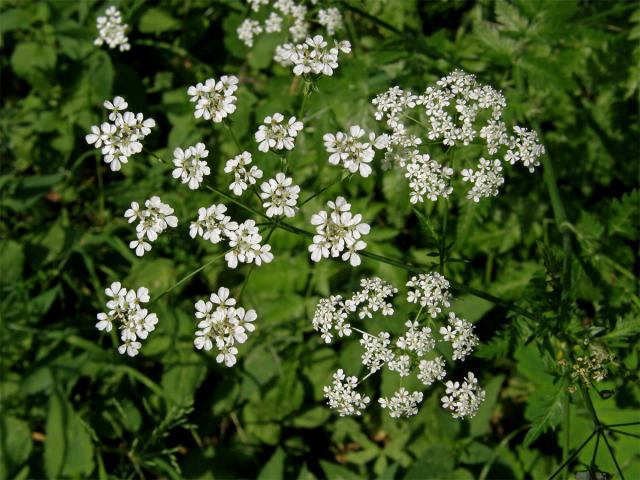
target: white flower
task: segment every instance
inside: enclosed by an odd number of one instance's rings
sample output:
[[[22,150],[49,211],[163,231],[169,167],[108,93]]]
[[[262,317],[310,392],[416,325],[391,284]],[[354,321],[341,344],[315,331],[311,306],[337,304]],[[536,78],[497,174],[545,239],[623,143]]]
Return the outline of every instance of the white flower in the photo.
[[[265,31],[268,33],[280,32],[282,29],[282,21],[283,21],[282,17],[275,13],[276,12],[271,12],[270,15],[265,22]]]
[[[137,239],[129,243],[130,248],[135,250],[137,256],[143,256],[146,252],[151,250],[151,244],[146,241],[154,242],[160,234],[169,227],[176,228],[178,221],[177,217],[173,215],[174,211],[168,204],[162,203],[158,196],[155,196],[145,201],[145,209],[140,209],[138,202],[132,202],[131,208],[126,211],[124,215],[130,223],[136,221],[140,222],[136,225]]]
[[[240,25],[237,29],[237,34],[239,39],[248,47],[252,47],[254,43],[254,36],[261,34],[263,30],[258,21],[250,19],[245,19]]]
[[[303,123],[294,117],[289,118],[287,122],[283,124],[284,118],[283,114],[276,113],[271,116],[264,117],[264,125],[261,125],[255,134],[255,138],[258,143],[258,149],[263,152],[267,152],[270,150],[293,150],[295,139],[300,131],[303,129]]]
[[[349,260],[352,266],[360,265],[360,256],[356,253],[366,247],[366,242],[362,241],[361,237],[369,233],[370,229],[369,225],[362,222],[362,216],[358,214],[354,215],[350,212],[351,206],[343,197],[337,197],[335,202],[329,201],[327,204],[331,210],[328,214],[324,209],[311,217],[311,224],[315,226],[317,234],[313,238],[313,242],[308,248],[312,260],[316,262],[324,258],[342,256],[343,261]]]
[[[262,237],[259,233],[254,220],[247,220],[239,225],[237,229],[231,232],[229,236],[229,244],[230,250],[224,255],[229,268],[236,268],[239,263],[254,263],[259,266],[263,263],[269,263],[273,260],[273,256],[270,245],[261,245]]]
[[[94,45],[101,46],[105,43],[112,49],[117,48],[121,51],[126,51],[130,49],[130,45],[127,38],[126,33],[128,25],[122,23],[121,12],[111,5],[106,11],[104,16],[97,17],[96,26],[98,30],[98,37],[94,40]]]
[[[478,382],[473,373],[469,372],[461,385],[457,382],[448,381],[446,384],[446,395],[441,398],[441,402],[443,407],[451,412],[453,418],[470,418],[475,416],[486,396],[485,391],[479,387]]]
[[[242,344],[248,339],[247,333],[255,330],[253,323],[257,318],[255,310],[246,310],[242,307],[236,307],[236,300],[229,295],[229,290],[224,287],[220,287],[217,293],[211,293],[209,301],[199,300],[195,305],[195,316],[198,321],[194,342],[195,349],[208,351],[212,350],[215,345],[219,352],[216,357],[216,361],[230,367],[235,364],[238,351],[236,344]]]
[[[376,336],[365,334],[359,342],[363,346],[364,350],[362,357],[362,364],[368,368],[372,373],[381,369],[383,365],[393,360],[395,356],[389,346],[391,342],[390,339],[390,334],[387,332],[381,332]]]
[[[333,376],[333,384],[329,386],[324,386],[324,395],[330,407],[337,410],[340,416],[356,415],[360,415],[370,401],[369,397],[363,396],[355,390],[358,384],[358,379],[354,376],[346,377],[343,370],[339,369]]]
[[[351,46],[348,41],[336,42],[333,47],[329,48],[327,43],[322,36],[317,35],[291,47],[286,47],[286,52],[282,50],[276,52],[274,59],[284,66],[288,66],[293,65],[293,73],[297,76],[313,74],[318,75],[322,74],[329,76],[333,75],[334,70],[338,68],[338,58],[340,52],[346,53],[350,52]]]
[[[389,410],[389,415],[393,418],[406,417],[415,416],[418,412],[418,404],[423,401],[423,396],[422,392],[415,392],[409,393],[405,388],[401,387],[391,398],[380,398],[379,402],[382,408]]]
[[[224,169],[225,173],[233,173],[234,177],[234,181],[229,185],[229,189],[232,190],[235,195],[240,196],[247,189],[249,185],[254,185],[258,179],[262,178],[264,172],[254,165],[249,168],[248,166],[252,161],[252,157],[250,153],[246,151],[242,152],[242,153],[227,161]]]
[[[451,342],[453,350],[453,360],[464,360],[468,355],[472,353],[473,349],[478,345],[479,339],[474,333],[474,326],[469,322],[459,318],[451,311],[448,316],[449,326],[440,328],[440,333],[443,337],[443,341]]]
[[[328,161],[334,165],[341,165],[351,173],[359,173],[362,177],[367,177],[371,174],[372,169],[370,164],[374,157],[375,153],[373,147],[386,144],[385,140],[387,136],[382,137],[381,141],[377,141],[375,134],[371,132],[368,137],[368,141],[359,140],[367,134],[359,125],[354,125],[349,128],[349,133],[337,132],[336,134],[328,133],[323,136],[325,148],[330,155]]]
[[[123,287],[120,282],[114,282],[104,291],[110,299],[106,305],[108,313],[101,312],[97,314],[96,328],[102,331],[111,332],[114,323],[118,324],[122,343],[118,350],[121,354],[132,356],[137,355],[141,347],[140,339],[146,339],[149,333],[155,329],[158,319],[156,313],[149,313],[147,309],[142,308],[142,304],[150,302],[149,290],[144,287],[129,290]]]
[[[210,169],[206,161],[201,159],[208,157],[208,151],[203,143],[198,143],[194,146],[191,146],[184,150],[180,148],[174,149],[174,158],[173,162],[176,168],[172,172],[173,177],[181,180],[183,184],[187,184],[190,189],[197,189],[201,184],[205,175],[210,175]]]
[[[421,274],[412,277],[406,285],[412,289],[408,291],[407,300],[410,303],[417,303],[426,308],[428,313],[434,318],[442,311],[442,307],[450,307],[449,281],[436,271],[428,274]]]
[[[397,340],[396,344],[398,348],[415,353],[419,356],[423,356],[428,352],[432,351],[435,347],[435,341],[432,336],[431,328],[427,327],[421,327],[417,321],[407,321],[405,324],[408,328],[404,335]]]
[[[226,215],[227,207],[222,204],[214,204],[207,208],[202,207],[198,211],[198,217],[197,221],[191,223],[189,233],[191,237],[202,236],[204,240],[207,240],[214,244],[218,243],[224,238],[229,238],[232,231],[238,229],[238,224],[231,220],[230,216]]]
[[[439,354],[434,354],[436,343],[430,327],[421,325],[420,320],[423,309],[435,318],[443,306],[449,307],[448,281],[437,274],[424,274],[412,278],[408,284],[416,289],[409,292],[408,302],[420,304],[420,308],[414,320],[405,320],[406,331],[394,343],[387,331],[372,334],[350,322],[352,314],[362,321],[372,317],[375,311],[391,318],[396,313],[390,300],[397,292],[397,288],[377,277],[361,279],[361,289],[345,300],[340,294],[319,300],[312,319],[313,329],[318,332],[326,343],[331,343],[336,332],[339,337],[351,335],[355,332],[361,335],[360,344],[363,348],[361,362],[368,370],[364,380],[386,367],[387,373],[396,373],[401,379],[413,375],[427,387],[446,379],[445,358]],[[473,416],[484,399],[484,393],[478,386],[474,374],[470,374],[461,386],[458,382],[447,382],[445,395],[442,399],[443,408],[450,410],[455,418]],[[471,324],[449,312],[447,326],[439,328],[443,341],[451,342],[453,351],[453,361],[464,360],[478,343]],[[379,403],[393,418],[415,415],[424,395],[420,392],[409,392],[402,387],[390,398],[379,398]],[[357,379],[348,379],[346,387],[344,372],[340,370],[334,377],[334,385],[325,387],[325,394],[332,408],[343,409],[343,415],[355,413],[349,400],[357,383]],[[345,213],[350,207],[344,201],[335,201],[334,209]]]
[[[110,111],[109,118],[113,123],[105,122],[98,126],[91,126],[91,132],[85,136],[87,143],[101,149],[105,161],[110,167],[112,171],[119,171],[122,165],[128,163],[129,157],[142,151],[143,147],[141,141],[151,132],[151,128],[155,127],[155,122],[152,118],[145,119],[142,113],[135,114],[127,111],[120,113],[129,106],[123,97],[116,96],[112,101],[104,101],[105,108]]]
[[[546,150],[538,141],[537,133],[518,126],[513,127],[514,135],[510,137],[502,117],[506,102],[504,95],[490,86],[480,84],[473,75],[457,70],[428,86],[422,95],[415,95],[396,86],[377,96],[372,102],[376,107],[375,119],[384,120],[392,132],[386,145],[385,166],[396,165],[405,170],[405,175],[409,180],[412,203],[422,202],[425,196],[434,201],[441,197],[447,198],[452,192],[449,181],[454,172],[449,166],[440,164],[418,149],[422,142],[419,136],[413,134],[413,130],[422,130],[431,143],[441,143],[445,146],[479,144],[483,139],[489,156],[504,152],[503,162],[512,164],[520,162],[532,172],[540,163],[540,158]],[[501,160],[482,157],[479,161],[478,169],[462,169],[463,181],[472,183],[472,187],[466,197],[477,202],[482,198],[498,195],[499,187],[504,183]],[[413,112],[418,106],[423,111]]]
[[[340,337],[348,336],[352,333],[350,324],[346,322],[348,310],[340,295],[322,299],[317,304],[312,321],[314,330],[321,332],[321,336],[326,343],[330,343],[333,337],[330,330],[335,330]]]
[[[318,12],[318,23],[324,27],[325,27],[329,36],[334,36],[335,32],[344,28],[344,26],[341,12],[336,8],[329,8],[327,9],[320,9]]]
[[[280,216],[293,217],[297,210],[296,206],[298,197],[300,191],[300,187],[296,185],[292,185],[293,179],[287,176],[283,173],[279,172],[274,177],[261,185],[261,189],[260,196],[263,201],[263,206],[266,210],[266,215],[269,217]]]
[[[477,203],[481,198],[497,196],[499,192],[499,188],[504,182],[504,178],[502,175],[502,168],[500,160],[489,161],[483,158],[479,158],[478,170],[466,169],[461,171],[464,182],[469,182],[474,186],[467,193],[466,197],[473,200]]]
[[[194,86],[190,86],[187,91],[190,97],[190,101],[195,103],[195,118],[203,118],[206,120],[211,120],[216,123],[222,122],[225,118],[235,112],[237,97],[233,95],[237,89],[238,78],[232,75],[228,76],[224,75],[217,81],[213,78],[206,80],[204,84],[200,83]]]
[[[445,361],[442,356],[438,356],[432,360],[421,360],[419,364],[419,372],[417,376],[419,380],[423,382],[426,386],[430,386],[437,380],[441,380],[445,378],[446,374],[444,367],[445,367]]]
[[[373,313],[380,311],[385,316],[393,315],[394,312],[393,305],[385,299],[392,297],[397,293],[397,289],[387,282],[377,277],[362,279],[360,283],[361,290],[355,292],[350,299],[345,302],[349,311],[354,312],[358,311],[358,316],[361,320],[366,317],[372,318]]]

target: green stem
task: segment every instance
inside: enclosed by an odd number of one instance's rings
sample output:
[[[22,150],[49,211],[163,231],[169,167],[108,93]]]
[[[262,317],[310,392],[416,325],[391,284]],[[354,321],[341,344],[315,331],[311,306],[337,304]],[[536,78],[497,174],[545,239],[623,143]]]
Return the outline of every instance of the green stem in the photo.
[[[215,187],[207,186],[204,187],[215,193],[219,195],[240,207],[256,215],[265,219],[270,220],[266,215],[253,208],[246,205],[224,192],[220,190]]]
[[[441,275],[445,275],[445,271],[446,249],[447,225],[448,215],[448,207],[447,202],[445,198],[441,198],[442,203],[443,207],[441,209],[443,210],[442,215],[442,223],[440,237],[440,244],[439,255],[440,253],[439,270]]]
[[[224,122],[224,124],[237,148],[239,153],[243,152],[244,150],[241,145],[235,134],[231,125],[229,122]]]
[[[549,478],[549,480],[552,480],[581,452],[593,437],[596,433],[596,431],[593,431],[581,445],[567,458],[567,460],[560,465]]]
[[[607,438],[606,433],[602,433],[602,437],[604,440],[611,457],[614,462],[615,465],[621,480],[624,480],[624,475],[621,469],[614,452]]]
[[[188,280],[225,255],[227,253],[226,251],[216,256],[212,259],[195,270],[186,275],[182,278],[175,284],[171,287],[163,292],[154,299],[150,304],[154,303]]]
[[[300,203],[298,207],[300,208],[333,186],[342,182],[346,179],[351,177],[351,175],[347,174],[341,177],[310,196]]]

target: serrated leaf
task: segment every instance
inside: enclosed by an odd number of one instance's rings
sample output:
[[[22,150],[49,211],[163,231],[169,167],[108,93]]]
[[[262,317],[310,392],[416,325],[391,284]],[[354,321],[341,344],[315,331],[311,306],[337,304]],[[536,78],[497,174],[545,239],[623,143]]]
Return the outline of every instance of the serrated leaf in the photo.
[[[523,444],[526,447],[530,446],[540,435],[550,429],[556,427],[559,423],[565,408],[565,401],[568,394],[567,387],[564,382],[560,382],[553,390],[537,390],[530,396],[525,413],[525,416],[532,421],[532,425],[525,437]]]

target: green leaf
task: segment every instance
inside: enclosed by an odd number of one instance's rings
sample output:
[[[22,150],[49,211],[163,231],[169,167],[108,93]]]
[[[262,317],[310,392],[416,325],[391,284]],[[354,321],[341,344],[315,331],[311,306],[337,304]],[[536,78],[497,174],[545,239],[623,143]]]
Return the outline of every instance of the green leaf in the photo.
[[[51,47],[46,45],[28,42],[30,43],[20,43],[15,49],[11,57],[11,63],[14,73],[18,76],[26,80],[34,86],[46,88],[50,81],[49,75],[56,65],[56,51]]]
[[[59,478],[66,454],[67,443],[65,433],[68,415],[66,402],[56,390],[49,400],[49,409],[46,427],[46,438],[44,446],[44,469],[48,478],[55,479]]]
[[[0,284],[11,284],[21,278],[23,273],[24,258],[25,258],[22,245],[12,240],[4,241],[0,242],[0,272],[3,272],[0,276]]]
[[[143,14],[139,22],[139,30],[143,33],[161,33],[167,31],[176,30],[180,28],[180,22],[164,9],[156,7],[152,7]]]
[[[5,11],[0,14],[0,34],[11,31],[30,27],[30,16],[25,10],[18,8],[13,8]]]
[[[1,447],[0,452],[0,478],[13,478],[15,473],[24,463],[28,458],[31,453],[33,446],[29,424],[22,420],[9,416],[3,416],[0,422],[1,431],[0,432]]]
[[[556,427],[559,423],[565,408],[565,401],[568,394],[566,382],[559,382],[553,390],[536,390],[529,398],[525,412],[526,418],[532,420],[532,425],[525,437],[523,444],[526,447],[530,446],[540,435],[549,429]]]
[[[275,480],[284,478],[284,472],[285,454],[283,449],[279,447],[275,451],[271,457],[268,461],[260,471],[258,475],[258,480]]]
[[[425,478],[425,472],[429,472],[429,478],[452,478],[451,474],[454,468],[454,453],[449,445],[443,444],[429,446],[426,451],[424,451],[405,475],[405,480],[421,480]]]
[[[324,460],[320,460],[320,465],[326,476],[326,478],[334,480],[361,480],[362,477],[342,466]]]

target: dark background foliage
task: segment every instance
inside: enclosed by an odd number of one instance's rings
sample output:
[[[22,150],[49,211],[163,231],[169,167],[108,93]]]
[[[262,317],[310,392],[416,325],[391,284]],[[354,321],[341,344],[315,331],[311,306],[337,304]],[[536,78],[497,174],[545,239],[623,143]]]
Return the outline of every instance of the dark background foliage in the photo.
[[[134,360],[116,353],[117,338],[95,330],[95,314],[104,308],[104,288],[116,279],[131,287],[148,286],[153,298],[220,253],[219,247],[189,240],[186,230],[198,207],[222,200],[207,190],[191,192],[171,179],[169,167],[143,151],[118,173],[111,172],[83,138],[91,126],[103,120],[102,101],[122,94],[132,109],[153,117],[159,124],[144,145],[167,160],[174,148],[204,141],[212,153],[212,183],[224,189],[223,163],[238,150],[224,128],[195,120],[186,87],[224,73],[239,75],[238,110],[233,116],[233,131],[245,148],[256,153],[253,133],[266,114],[298,112],[303,83],[271,60],[279,35],[264,35],[249,51],[234,32],[249,10],[241,1],[116,1],[130,27],[131,52],[121,53],[94,46],[95,20],[108,4],[54,0],[34,2],[5,0],[0,7],[1,91],[0,129],[2,209],[0,258],[2,319],[1,448],[0,477],[339,478],[545,478],[567,460],[569,471],[640,478],[637,426],[620,427],[626,434],[601,429],[571,462],[571,454],[599,425],[637,422],[640,415],[637,341],[640,331],[638,285],[638,111],[640,12],[635,2],[525,0],[462,2],[376,0],[329,2],[342,10],[354,49],[333,77],[320,79],[304,110],[305,131],[291,157],[292,172],[305,197],[340,178],[341,172],[327,164],[321,136],[355,123],[377,131],[370,99],[393,85],[418,91],[454,69],[462,68],[506,94],[508,120],[537,129],[549,153],[535,174],[509,167],[501,195],[476,205],[457,194],[449,203],[446,237],[439,230],[444,209],[429,201],[416,212],[408,201],[408,190],[401,173],[376,170],[373,177],[338,183],[308,204],[292,223],[302,228],[327,199],[344,194],[372,226],[368,251],[428,270],[445,258],[447,276],[459,284],[454,308],[476,325],[482,346],[469,361],[487,391],[487,401],[473,421],[455,421],[439,408],[440,389],[430,389],[418,416],[395,422],[374,407],[361,418],[338,418],[323,405],[322,388],[339,365],[358,375],[359,353],[355,339],[327,346],[312,331],[310,320],[318,297],[352,291],[362,276],[374,274],[402,287],[409,276],[406,270],[366,257],[358,270],[332,260],[312,265],[306,253],[306,239],[277,229],[270,240],[277,259],[266,267],[229,271],[223,261],[216,261],[153,305],[161,321]],[[239,365],[229,370],[193,348],[193,303],[222,284],[243,295],[242,303],[259,311],[258,331],[240,350]],[[128,205],[157,193],[175,208],[181,222],[176,231],[164,235],[142,260],[126,246],[133,232],[121,215]],[[615,355],[606,381],[569,392],[567,367],[593,344]],[[366,386],[372,396],[396,387],[392,376]],[[257,157],[267,176],[279,167],[270,157]],[[478,157],[471,147],[460,150],[459,163]],[[384,327],[397,333],[405,311],[400,307],[396,321]],[[234,217],[247,218],[246,211],[230,205]]]

